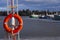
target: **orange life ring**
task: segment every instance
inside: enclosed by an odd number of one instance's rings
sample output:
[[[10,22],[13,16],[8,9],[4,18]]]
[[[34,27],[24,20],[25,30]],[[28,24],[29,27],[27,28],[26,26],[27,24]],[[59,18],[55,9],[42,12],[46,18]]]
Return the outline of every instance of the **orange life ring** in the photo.
[[[12,29],[7,25],[9,24],[7,24],[9,20],[13,17],[17,19],[19,22],[19,24],[17,28],[13,30],[13,33],[17,33],[17,32],[22,30],[23,26],[23,21],[21,17],[19,15],[15,14],[9,14],[4,20],[4,21],[3,25],[5,30],[10,33],[12,32]]]

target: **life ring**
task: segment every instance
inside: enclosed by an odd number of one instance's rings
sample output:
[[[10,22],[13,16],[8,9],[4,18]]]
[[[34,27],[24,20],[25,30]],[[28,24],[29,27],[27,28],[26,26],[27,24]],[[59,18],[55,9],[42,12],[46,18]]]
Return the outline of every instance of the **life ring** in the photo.
[[[22,30],[23,26],[23,21],[21,17],[19,15],[15,14],[9,14],[4,20],[3,25],[5,30],[10,33],[12,32],[12,29],[7,25],[9,24],[7,24],[9,20],[13,17],[17,19],[19,23],[18,27],[13,30],[13,33],[16,33]]]

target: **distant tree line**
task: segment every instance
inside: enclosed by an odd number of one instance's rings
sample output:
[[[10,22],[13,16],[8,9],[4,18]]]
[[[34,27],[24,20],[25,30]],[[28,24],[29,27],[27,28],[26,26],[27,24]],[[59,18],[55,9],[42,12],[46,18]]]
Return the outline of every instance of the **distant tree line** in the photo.
[[[5,11],[0,11],[0,16],[7,16],[7,12]]]
[[[23,10],[19,10],[18,12],[20,16],[29,16],[34,13],[34,14],[41,15],[39,14],[43,15],[50,14],[55,14],[56,12],[57,11],[52,11],[52,12],[48,10],[46,11],[45,9],[45,11],[33,10],[32,11],[28,9],[24,10],[23,8]],[[7,11],[0,11],[0,16],[7,16],[7,14],[8,16]],[[60,11],[58,11],[58,14],[60,14]],[[9,12],[10,12],[10,11],[9,10]],[[15,11],[15,13],[16,13],[16,12]]]

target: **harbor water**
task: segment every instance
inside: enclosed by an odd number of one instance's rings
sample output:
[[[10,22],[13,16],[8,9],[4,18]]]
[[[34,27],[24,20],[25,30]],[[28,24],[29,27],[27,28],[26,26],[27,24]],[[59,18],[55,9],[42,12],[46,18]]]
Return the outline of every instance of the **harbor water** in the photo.
[[[60,21],[53,20],[49,19],[42,19],[34,18],[30,18],[27,16],[22,16],[23,22],[23,28],[21,32],[20,31],[20,36],[21,40],[60,40]],[[0,40],[3,40],[4,36],[6,35],[3,27],[3,21],[5,17],[6,16],[0,16]]]

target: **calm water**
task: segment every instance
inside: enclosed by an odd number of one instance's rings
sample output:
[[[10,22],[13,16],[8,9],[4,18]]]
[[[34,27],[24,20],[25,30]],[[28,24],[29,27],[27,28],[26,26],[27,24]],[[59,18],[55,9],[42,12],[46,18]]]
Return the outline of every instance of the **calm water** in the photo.
[[[30,38],[30,40],[32,40],[31,38],[33,37],[33,40],[35,40],[39,39],[37,40],[41,40],[48,39],[46,40],[50,39],[53,40],[51,39],[55,40],[56,37],[58,40],[59,40],[60,36],[60,21],[50,20],[52,19],[48,20],[50,19],[40,19],[36,18],[38,19],[34,18],[30,18],[25,16],[25,18],[23,15],[22,19],[23,17],[23,22],[24,26],[23,24],[23,29],[20,34],[21,39],[22,38]],[[5,32],[3,26],[3,21],[5,17],[6,16],[0,16],[0,38],[4,38]],[[27,40],[29,39],[25,39]],[[35,38],[36,36],[36,39]]]

